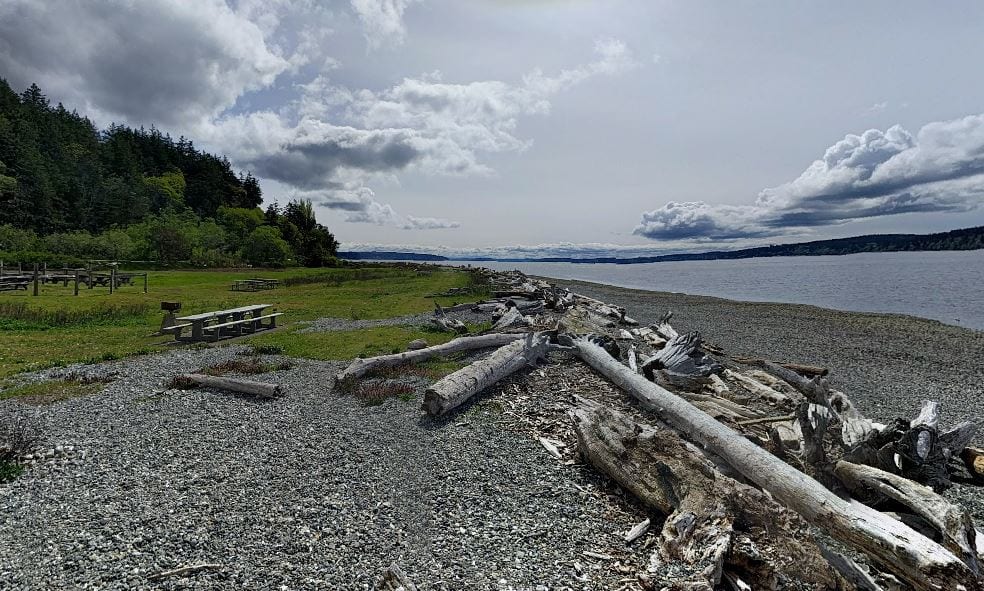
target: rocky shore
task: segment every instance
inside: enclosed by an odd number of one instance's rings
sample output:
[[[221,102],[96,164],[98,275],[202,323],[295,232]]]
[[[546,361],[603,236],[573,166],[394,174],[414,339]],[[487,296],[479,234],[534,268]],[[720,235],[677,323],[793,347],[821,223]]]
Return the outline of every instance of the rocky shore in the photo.
[[[22,477],[0,486],[0,572],[4,589],[370,589],[383,568],[396,561],[422,589],[563,590],[620,588],[647,560],[646,542],[627,547],[622,535],[647,515],[613,485],[565,451],[561,460],[548,453],[535,438],[563,421],[566,401],[581,388],[612,397],[621,395],[585,367],[561,354],[551,355],[551,366],[512,377],[444,419],[423,418],[419,409],[422,386],[406,398],[391,398],[377,406],[331,391],[332,378],[347,362],[297,361],[291,369],[265,374],[262,379],[285,385],[286,396],[270,401],[206,391],[166,390],[162,384],[177,373],[235,358],[243,346],[181,350],[84,367],[86,371],[114,376],[102,393],[37,407],[0,399],[0,412],[27,412],[44,422],[47,448]],[[984,334],[909,317],[838,312],[806,306],[732,302],[714,298],[639,291],[578,282],[557,282],[583,294],[619,304],[644,325],[671,309],[679,330],[700,329],[708,341],[733,354],[767,357],[830,367],[832,382],[849,394],[870,417],[884,419],[911,415],[927,397],[942,401],[945,421],[979,420],[984,393]],[[984,502],[979,489],[957,488],[946,495],[970,507],[978,523],[984,522]],[[357,328],[347,321],[328,319],[311,324],[313,331]],[[209,565],[206,569],[156,580],[155,576],[181,567]],[[32,379],[44,379],[79,371],[68,368],[37,373]]]

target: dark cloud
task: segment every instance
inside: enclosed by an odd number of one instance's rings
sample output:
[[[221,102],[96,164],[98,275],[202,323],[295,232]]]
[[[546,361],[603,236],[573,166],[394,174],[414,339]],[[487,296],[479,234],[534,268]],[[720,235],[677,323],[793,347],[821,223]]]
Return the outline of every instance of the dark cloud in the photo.
[[[267,45],[260,29],[218,0],[194,2],[36,2],[32,0],[10,0],[0,3],[0,69],[14,87],[25,87],[35,81],[51,96],[105,119],[122,118],[132,122],[163,126],[188,124],[217,114],[232,106],[243,93],[267,86],[290,65]]]

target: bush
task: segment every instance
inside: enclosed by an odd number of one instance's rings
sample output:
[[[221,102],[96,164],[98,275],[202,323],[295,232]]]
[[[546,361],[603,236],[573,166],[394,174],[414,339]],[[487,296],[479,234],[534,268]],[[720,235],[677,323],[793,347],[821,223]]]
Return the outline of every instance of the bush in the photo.
[[[279,230],[269,226],[262,226],[255,229],[249,236],[242,252],[243,258],[252,265],[282,267],[286,265],[292,253],[289,245],[283,239]]]
[[[0,415],[0,464],[17,464],[20,457],[33,451],[41,441],[41,429],[36,423],[25,415],[16,413]]]

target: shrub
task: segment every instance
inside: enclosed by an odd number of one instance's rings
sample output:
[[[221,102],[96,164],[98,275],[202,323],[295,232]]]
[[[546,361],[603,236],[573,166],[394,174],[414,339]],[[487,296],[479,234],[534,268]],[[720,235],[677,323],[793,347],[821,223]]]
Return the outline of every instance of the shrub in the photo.
[[[9,413],[0,416],[0,465],[16,465],[20,457],[33,451],[40,444],[42,432],[37,423],[30,419],[26,415],[18,413]],[[0,482],[3,478],[2,473],[0,473]]]

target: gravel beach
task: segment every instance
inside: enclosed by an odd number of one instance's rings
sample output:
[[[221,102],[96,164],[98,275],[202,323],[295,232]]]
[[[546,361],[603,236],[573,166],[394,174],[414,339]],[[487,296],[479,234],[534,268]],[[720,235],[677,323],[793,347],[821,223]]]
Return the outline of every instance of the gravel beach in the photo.
[[[396,561],[422,589],[560,590],[612,589],[646,563],[646,546],[625,547],[620,535],[646,516],[614,486],[574,460],[570,444],[556,460],[533,439],[539,432],[562,439],[565,404],[578,387],[620,395],[565,355],[553,355],[551,366],[509,379],[441,422],[422,418],[419,387],[412,399],[391,398],[377,406],[331,391],[332,378],[346,363],[296,360],[293,368],[260,376],[286,386],[284,397],[269,401],[211,391],[163,390],[172,375],[235,358],[246,348],[236,346],[186,349],[100,364],[39,372],[28,380],[81,372],[114,376],[103,392],[39,407],[0,399],[0,412],[27,412],[43,423],[50,456],[10,483],[0,484],[0,580],[4,589],[370,589],[382,569]],[[626,307],[629,315],[646,324],[670,308],[679,331],[699,329],[707,340],[732,353],[828,366],[834,384],[848,393],[868,416],[884,420],[914,414],[925,397],[942,401],[945,422],[979,420],[984,394],[984,334],[910,317],[839,312],[804,306],[733,302],[714,298],[639,291],[585,283],[557,281],[578,292]],[[979,490],[958,487],[947,496],[963,501],[984,524],[984,500]],[[200,572],[151,580],[165,570],[204,564],[214,565]],[[349,322],[326,318],[308,328],[326,331],[357,328]],[[398,319],[413,324],[424,317]]]

